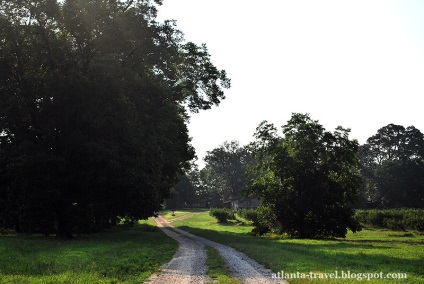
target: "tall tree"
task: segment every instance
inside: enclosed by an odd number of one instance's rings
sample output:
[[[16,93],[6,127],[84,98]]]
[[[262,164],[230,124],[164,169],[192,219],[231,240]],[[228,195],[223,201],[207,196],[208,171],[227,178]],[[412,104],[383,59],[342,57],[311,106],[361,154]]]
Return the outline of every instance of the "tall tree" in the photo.
[[[206,164],[203,170],[203,177],[205,182],[210,189],[210,191],[216,192],[220,196],[221,200],[225,201],[233,198],[237,198],[247,194],[247,187],[248,179],[246,175],[246,170],[252,161],[250,152],[247,146],[242,146],[236,141],[228,141],[211,151],[208,151],[204,159]]]
[[[280,224],[281,232],[285,232],[293,236],[304,237],[345,237],[348,227],[354,231],[358,230],[358,224],[353,217],[354,212],[352,206],[356,199],[359,184],[358,165],[356,154],[358,147],[357,141],[348,139],[349,130],[339,127],[333,132],[326,131],[318,122],[303,114],[293,114],[287,124],[282,127],[284,136],[280,137],[272,124],[264,122],[257,128],[254,156],[257,163],[251,170],[254,176],[250,184],[250,189],[261,197],[261,207],[258,212],[264,212],[265,222],[276,221]]]
[[[170,210],[180,208],[189,207],[199,199],[201,190],[200,174],[199,170],[196,164],[192,163],[191,169],[184,174],[180,179],[178,183],[172,188],[171,193],[171,197],[166,200],[166,208]]]
[[[363,202],[370,202],[380,207],[422,207],[424,204],[424,136],[419,130],[412,126],[406,128],[400,125],[390,124],[379,129],[376,134],[369,138],[360,150],[361,170],[363,178],[363,182],[361,194]]]
[[[4,225],[28,232],[36,231],[53,232],[69,236],[75,226],[81,231],[92,231],[104,227],[118,217],[145,218],[157,210],[188,165],[188,161],[194,157],[186,125],[189,111],[198,112],[220,102],[224,97],[223,91],[230,83],[224,71],[218,70],[211,62],[206,47],[183,41],[182,32],[176,30],[174,21],[156,22],[156,7],[162,1],[138,0],[119,1],[113,0],[24,0],[22,1],[0,1],[0,181],[0,203],[8,205],[0,208],[0,219]]]

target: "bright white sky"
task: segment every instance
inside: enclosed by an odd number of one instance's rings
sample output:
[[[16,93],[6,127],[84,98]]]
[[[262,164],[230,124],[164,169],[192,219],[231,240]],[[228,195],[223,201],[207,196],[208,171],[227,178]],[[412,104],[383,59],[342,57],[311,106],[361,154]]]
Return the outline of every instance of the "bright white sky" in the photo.
[[[406,126],[413,125],[424,132],[423,98],[424,90],[424,1],[418,0],[348,0],[320,1],[292,0],[164,0],[163,6],[159,7],[159,20],[177,19],[177,28],[184,32],[187,41],[207,44],[213,62],[219,69],[225,69],[232,81],[232,88],[226,91],[226,98],[218,107],[192,115],[189,130],[199,159],[198,163],[202,166],[205,152],[213,149],[228,140],[238,140],[243,145],[253,141],[253,134],[261,121],[266,120],[278,126],[285,124],[293,112],[308,113],[332,132],[337,125],[352,129],[351,136],[362,144],[380,128],[390,123]]]

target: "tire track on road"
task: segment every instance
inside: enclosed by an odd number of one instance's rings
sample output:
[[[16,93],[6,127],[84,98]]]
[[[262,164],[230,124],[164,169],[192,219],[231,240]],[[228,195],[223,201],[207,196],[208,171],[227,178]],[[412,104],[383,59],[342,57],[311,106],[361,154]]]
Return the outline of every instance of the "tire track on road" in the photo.
[[[180,229],[176,228],[167,220],[161,216],[153,219],[161,230],[162,229],[166,234],[180,243],[180,247],[174,257],[164,268],[162,272],[157,279],[154,276],[149,283],[153,284],[160,283],[204,283],[211,282],[210,278],[206,276],[207,268],[205,264],[206,256],[205,245],[216,248],[225,261],[232,272],[231,276],[241,279],[243,283],[250,284],[261,284],[282,283],[286,284],[289,283],[281,279],[271,279],[272,272],[244,254],[230,247],[189,233]],[[195,281],[193,282],[179,282],[181,281]],[[184,262],[188,265],[182,265],[181,262]],[[193,266],[191,271],[188,267]],[[179,263],[177,266],[175,262]]]
[[[161,272],[153,274],[146,283],[153,284],[166,284],[173,283],[171,284],[207,283],[212,281],[206,274],[207,270],[205,263],[207,256],[205,246],[203,243],[196,241],[174,230],[169,226],[170,224],[161,216],[153,219],[157,225],[165,234],[179,242],[179,248],[171,260],[159,271]]]

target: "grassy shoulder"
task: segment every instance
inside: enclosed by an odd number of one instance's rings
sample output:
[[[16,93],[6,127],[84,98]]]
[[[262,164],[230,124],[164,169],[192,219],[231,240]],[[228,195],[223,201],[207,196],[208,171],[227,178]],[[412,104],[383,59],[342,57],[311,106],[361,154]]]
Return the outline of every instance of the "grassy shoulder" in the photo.
[[[216,249],[212,247],[207,247],[207,257],[206,264],[208,268],[207,274],[213,279],[213,283],[224,284],[241,284],[241,280],[230,276],[230,270],[228,269],[224,259],[220,255]]]
[[[406,273],[408,278],[404,280],[394,280],[382,279],[366,281],[368,283],[424,283],[424,268],[422,264],[424,257],[424,235],[417,232],[401,232],[377,229],[366,229],[355,234],[349,233],[345,239],[323,240],[293,239],[273,236],[261,237],[254,237],[249,234],[253,227],[236,223],[218,224],[215,219],[209,216],[207,211],[188,219],[175,221],[174,225],[192,233],[233,247],[245,253],[274,272],[297,273],[331,273],[335,272],[368,273]],[[351,283],[357,281],[353,279],[325,279],[324,283]],[[305,279],[290,279],[289,283],[305,283]],[[323,283],[322,279],[307,279],[307,283]]]
[[[144,281],[164,263],[170,260],[177,249],[177,243],[165,235],[162,231],[158,230],[152,221],[143,221],[131,228],[120,228],[108,232],[84,236],[78,238],[74,240],[65,241],[41,236],[0,236],[0,283],[117,283],[139,283]]]

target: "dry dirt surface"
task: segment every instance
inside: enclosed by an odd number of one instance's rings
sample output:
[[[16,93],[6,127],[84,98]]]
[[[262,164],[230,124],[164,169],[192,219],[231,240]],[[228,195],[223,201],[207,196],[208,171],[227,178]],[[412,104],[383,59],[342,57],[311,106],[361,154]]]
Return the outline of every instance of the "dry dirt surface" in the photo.
[[[242,253],[228,246],[211,241],[194,235],[174,227],[171,223],[161,216],[153,219],[158,227],[164,231],[169,236],[179,242],[179,248],[171,261],[165,265],[159,273],[152,275],[146,283],[153,284],[163,284],[170,283],[174,284],[185,283],[209,283],[213,281],[206,275],[207,268],[205,264],[206,256],[205,246],[210,246],[216,248],[226,262],[228,267],[232,272],[231,276],[241,279],[242,283],[251,284],[288,283],[280,279],[271,279],[272,272],[259,264]]]

